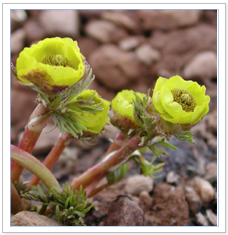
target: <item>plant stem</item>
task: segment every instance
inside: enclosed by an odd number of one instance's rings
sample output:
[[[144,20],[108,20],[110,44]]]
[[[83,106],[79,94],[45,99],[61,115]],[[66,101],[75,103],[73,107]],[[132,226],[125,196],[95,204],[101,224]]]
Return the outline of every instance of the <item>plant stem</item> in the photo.
[[[93,196],[98,193],[105,188],[106,188],[110,185],[107,183],[106,183],[102,185],[92,190],[92,191],[88,193],[88,191],[86,197],[89,198]]]
[[[97,181],[103,177],[111,170],[115,167],[117,167],[128,159],[131,154],[137,149],[141,148],[141,147],[137,145],[141,142],[140,138],[136,135],[129,140],[118,150],[113,154],[109,155],[96,165],[89,169],[72,182],[72,189],[74,190],[79,189],[80,185],[82,185],[84,190],[90,185],[94,182]]]
[[[124,134],[120,133],[118,133],[113,141],[111,145],[105,154],[102,156],[101,160],[105,158],[106,156],[112,152],[117,150],[121,148],[120,147],[124,144],[125,139],[126,141],[126,136]]]
[[[69,145],[70,141],[74,138],[73,137],[71,134],[64,132],[66,133],[62,134],[52,149],[48,155],[45,159],[43,163],[50,171],[51,169],[57,161],[61,155],[66,146]],[[37,185],[40,179],[36,176],[34,175],[31,180],[28,184],[28,185],[32,186]]]
[[[11,157],[12,161],[13,161],[25,168],[37,176],[44,184],[47,188],[48,189],[50,189],[52,185],[53,186],[61,190],[61,188],[58,182],[54,176],[47,167],[43,165],[40,161],[30,154],[19,148],[15,146],[11,145]]]
[[[29,153],[31,153],[43,129],[46,125],[51,113],[48,113],[48,110],[41,104],[39,104],[34,111],[30,117],[27,125],[26,125],[24,133],[18,147],[23,150]],[[19,179],[23,169],[23,167],[14,162],[11,162],[11,178],[12,182]]]
[[[14,214],[15,214],[21,211],[25,211],[26,210],[24,205],[14,185],[11,180],[11,213]]]

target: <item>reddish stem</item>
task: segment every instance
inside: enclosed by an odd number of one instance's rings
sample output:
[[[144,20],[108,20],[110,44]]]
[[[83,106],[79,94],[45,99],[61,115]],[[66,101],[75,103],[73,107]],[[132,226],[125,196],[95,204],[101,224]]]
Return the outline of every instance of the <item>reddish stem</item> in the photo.
[[[114,153],[108,157],[108,156],[96,165],[89,169],[72,182],[72,189],[74,190],[79,189],[80,185],[82,185],[84,190],[90,185],[94,183],[93,182],[97,181],[103,177],[114,167],[116,167],[128,159],[129,157],[135,150],[140,148],[141,147],[137,145],[140,143],[140,139],[138,136],[134,136],[118,150]]]
[[[14,214],[15,214],[21,211],[25,211],[26,210],[24,205],[14,185],[11,180],[11,213]]]
[[[62,134],[50,152],[46,158],[43,163],[50,171],[51,169],[57,161],[61,155],[66,146],[68,145],[73,138],[74,137],[70,134],[65,132],[66,133]],[[28,185],[32,186],[37,185],[40,179],[36,176],[34,175],[31,180],[28,184]]]
[[[48,110],[41,104],[39,104],[33,112],[29,119],[28,124],[26,125],[24,133],[18,147],[23,150],[29,153],[31,153],[43,129],[46,125],[49,118],[51,114],[49,113],[48,115]],[[23,167],[16,163],[12,161],[11,164],[11,178],[12,182],[19,179],[23,169]]]
[[[112,152],[117,150],[121,148],[121,147],[124,143],[125,139],[126,141],[126,136],[123,134],[122,133],[118,133],[113,141],[111,145],[107,151],[102,157],[101,160],[105,158],[106,156]]]

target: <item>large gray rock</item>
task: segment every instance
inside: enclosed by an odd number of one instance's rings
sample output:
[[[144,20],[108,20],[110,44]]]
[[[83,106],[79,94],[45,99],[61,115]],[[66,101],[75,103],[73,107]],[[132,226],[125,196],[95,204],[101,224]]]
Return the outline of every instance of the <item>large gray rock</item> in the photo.
[[[106,225],[109,226],[142,226],[143,224],[143,212],[141,208],[132,200],[127,196],[122,195],[124,196],[118,196],[116,200],[112,203],[109,209],[107,219]]]
[[[140,68],[140,64],[134,52],[124,52],[114,45],[108,44],[110,45],[105,45],[101,46],[96,50],[89,56],[88,61],[93,69],[93,73],[95,74],[97,80],[98,80],[108,88],[116,90],[120,89],[127,88],[129,83],[131,83],[135,80],[140,77],[141,73]]]
[[[114,24],[114,23],[102,20],[94,20],[96,21],[91,21],[86,25],[85,30],[86,34],[91,37],[99,41],[100,42],[105,43],[112,42],[116,42],[122,39],[123,38],[127,37],[128,34],[127,33],[124,29]]]
[[[37,214],[36,212],[22,211],[11,217],[11,226],[63,226],[62,224],[45,216]]]
[[[41,25],[44,29],[47,35],[50,36],[65,36],[74,38],[78,36],[79,34],[79,27],[80,27],[79,23],[79,19],[78,12],[75,10],[45,10],[40,13],[39,17],[39,21]]]
[[[21,52],[24,47],[24,45],[26,34],[24,30],[25,29],[20,29],[16,30],[16,31],[12,33],[11,38],[11,54],[15,54]]]
[[[202,79],[209,78],[209,79],[216,78],[217,76],[217,56],[215,52],[211,51],[206,51],[198,54],[187,63],[183,71],[183,76],[184,74],[185,79],[191,79],[198,78]]]
[[[142,24],[142,27],[146,30],[158,29],[161,30],[171,30],[175,29],[179,27],[185,27],[195,25],[199,20],[201,12],[201,10],[140,10],[139,12],[139,16],[141,20]]]
[[[154,180],[150,177],[146,177],[142,175],[134,175],[136,176],[129,177],[127,180],[125,187],[125,191],[128,195],[129,194],[137,196],[143,191],[149,192],[148,193],[152,191],[153,187]]]

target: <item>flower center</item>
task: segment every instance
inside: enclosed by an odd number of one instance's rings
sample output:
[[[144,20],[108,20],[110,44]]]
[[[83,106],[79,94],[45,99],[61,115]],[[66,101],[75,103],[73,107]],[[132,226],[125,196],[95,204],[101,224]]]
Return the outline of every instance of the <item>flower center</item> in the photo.
[[[179,103],[182,107],[183,110],[187,112],[193,112],[196,106],[196,102],[194,98],[188,91],[182,89],[174,88],[176,89],[172,89],[171,91],[173,95],[174,102],[175,102]]]
[[[43,58],[41,62],[41,63],[46,64],[48,64],[54,66],[58,66],[69,67],[74,68],[74,65],[65,57],[61,55],[57,54],[58,55],[51,55]]]

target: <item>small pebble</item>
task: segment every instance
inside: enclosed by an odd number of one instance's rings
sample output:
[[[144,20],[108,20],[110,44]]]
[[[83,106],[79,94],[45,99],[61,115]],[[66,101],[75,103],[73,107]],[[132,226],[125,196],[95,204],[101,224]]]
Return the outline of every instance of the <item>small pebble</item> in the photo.
[[[154,180],[150,177],[146,177],[142,175],[134,175],[136,176],[129,177],[126,183],[125,187],[125,191],[128,195],[129,194],[137,196],[143,191],[150,192],[152,191],[153,187]]]

